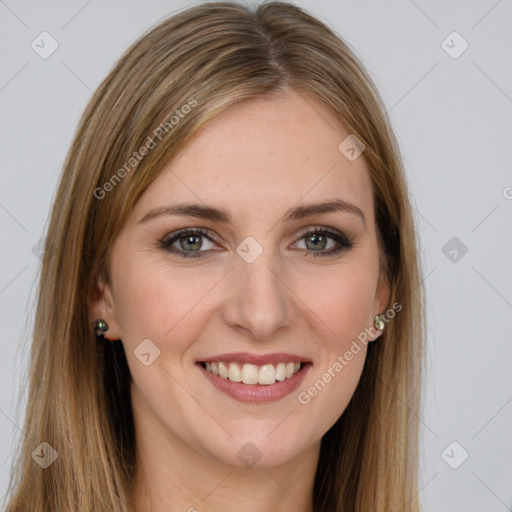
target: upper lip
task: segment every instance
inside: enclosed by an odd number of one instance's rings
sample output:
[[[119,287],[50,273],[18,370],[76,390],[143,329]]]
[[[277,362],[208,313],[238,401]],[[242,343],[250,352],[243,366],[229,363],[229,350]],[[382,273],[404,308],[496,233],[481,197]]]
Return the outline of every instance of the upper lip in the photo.
[[[243,364],[252,364],[260,366],[267,364],[275,364],[283,362],[297,362],[302,363],[311,362],[306,358],[297,354],[285,353],[274,353],[261,355],[242,352],[235,353],[230,353],[220,354],[198,360],[197,363],[208,362],[233,362]]]

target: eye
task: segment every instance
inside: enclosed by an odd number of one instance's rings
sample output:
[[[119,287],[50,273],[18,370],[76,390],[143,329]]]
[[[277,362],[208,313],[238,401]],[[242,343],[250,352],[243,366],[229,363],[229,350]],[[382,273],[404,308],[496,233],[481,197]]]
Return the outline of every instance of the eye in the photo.
[[[314,227],[303,233],[298,241],[299,244],[303,239],[305,242],[305,248],[307,257],[329,256],[337,254],[342,251],[350,249],[355,245],[352,239],[342,233],[332,229],[318,226],[319,227]],[[335,243],[330,246],[332,250],[326,251],[325,250],[329,244],[328,240],[334,240]]]
[[[160,241],[161,246],[170,252],[179,254],[185,257],[199,257],[201,252],[208,252],[212,247],[206,247],[207,251],[200,250],[204,245],[203,239],[206,238],[208,242],[206,245],[213,243],[213,240],[208,231],[200,228],[193,229],[187,229],[181,230],[171,236]],[[173,246],[177,243],[178,247]]]

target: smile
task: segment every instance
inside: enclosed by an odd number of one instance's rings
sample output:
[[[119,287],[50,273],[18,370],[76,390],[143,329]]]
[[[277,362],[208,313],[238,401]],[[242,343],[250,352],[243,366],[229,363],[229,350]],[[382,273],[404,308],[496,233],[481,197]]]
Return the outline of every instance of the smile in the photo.
[[[197,361],[196,365],[207,380],[218,390],[240,402],[257,403],[263,403],[276,401],[290,394],[300,386],[309,370],[312,366],[312,362],[303,357],[296,354],[280,353],[261,355],[246,353],[232,353],[228,354],[220,354]]]
[[[294,362],[280,362],[276,364],[267,364],[259,366],[254,364],[247,363],[242,365],[234,362],[229,363],[221,362],[203,362],[202,365],[207,371],[224,379],[228,379],[233,382],[248,384],[271,385],[278,381],[282,381],[290,378],[295,374],[300,371],[302,363]]]

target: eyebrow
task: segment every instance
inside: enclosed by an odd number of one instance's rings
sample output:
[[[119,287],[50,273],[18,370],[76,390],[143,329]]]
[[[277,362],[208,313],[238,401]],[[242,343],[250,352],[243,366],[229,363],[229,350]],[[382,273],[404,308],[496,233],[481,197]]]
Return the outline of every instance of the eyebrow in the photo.
[[[180,204],[172,204],[155,208],[149,211],[137,224],[141,224],[160,216],[189,216],[228,224],[232,222],[231,214],[225,209],[194,203],[182,203]],[[366,230],[366,219],[362,210],[354,204],[340,199],[336,199],[323,202],[302,204],[291,209],[286,212],[281,221],[284,222],[294,220],[299,220],[310,216],[335,212],[345,212],[353,214],[360,217]]]

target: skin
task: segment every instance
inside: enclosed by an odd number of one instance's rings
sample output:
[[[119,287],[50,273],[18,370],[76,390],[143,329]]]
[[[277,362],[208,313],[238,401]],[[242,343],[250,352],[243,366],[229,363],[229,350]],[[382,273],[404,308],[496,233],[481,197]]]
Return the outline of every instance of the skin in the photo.
[[[312,511],[312,496],[321,438],[345,410],[359,381],[366,354],[366,346],[307,404],[300,404],[296,395],[312,386],[365,329],[373,326],[374,316],[388,308],[389,286],[380,276],[372,188],[364,156],[350,162],[337,147],[350,134],[319,102],[290,91],[282,95],[253,100],[231,107],[205,128],[162,172],[142,196],[113,245],[110,263],[111,284],[98,280],[94,296],[90,300],[91,319],[104,318],[109,325],[108,339],[122,339],[132,377],[131,391],[139,462],[135,498],[141,510],[161,511],[224,510],[267,511],[272,507],[287,511],[298,510]],[[195,363],[199,358],[229,352],[273,353],[288,352],[301,355],[313,363],[300,389],[275,402],[259,404],[241,403],[219,391],[207,381]],[[209,204],[230,211],[233,224],[189,217],[163,216],[138,224],[150,209],[177,201]],[[207,228],[216,238],[213,242],[199,235],[203,257],[186,259],[159,246],[160,240],[182,228]],[[284,212],[298,204],[341,198],[361,208],[367,225],[354,213],[336,211],[281,223]],[[338,244],[333,238],[316,250],[302,234],[315,225],[334,229],[352,237],[355,245],[332,256],[311,258],[314,251],[326,253]],[[150,339],[161,351],[159,356],[147,367],[133,353],[143,339]],[[255,239],[264,252],[249,264],[235,250],[248,235]],[[262,457],[253,467],[246,467],[236,455],[247,442],[253,443]],[[184,239],[172,243],[177,250],[194,252]]]

